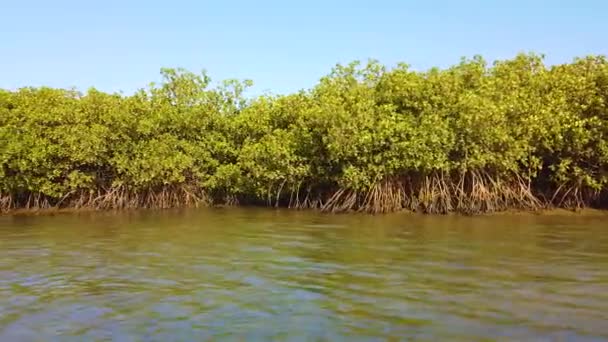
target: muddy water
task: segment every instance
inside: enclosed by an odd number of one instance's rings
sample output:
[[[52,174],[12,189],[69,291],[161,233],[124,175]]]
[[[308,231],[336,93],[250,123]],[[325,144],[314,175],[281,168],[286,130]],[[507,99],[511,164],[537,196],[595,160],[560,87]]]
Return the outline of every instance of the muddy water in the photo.
[[[385,216],[339,215],[254,209],[201,210],[71,214],[48,216],[0,216],[0,341],[98,340],[151,341],[219,340],[240,338],[248,340],[484,340],[608,340],[608,216],[544,216],[444,217],[398,214]]]

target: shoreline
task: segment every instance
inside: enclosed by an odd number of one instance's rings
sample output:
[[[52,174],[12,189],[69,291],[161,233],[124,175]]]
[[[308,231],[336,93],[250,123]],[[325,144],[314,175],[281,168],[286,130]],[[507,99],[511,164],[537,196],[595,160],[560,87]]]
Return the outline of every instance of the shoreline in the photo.
[[[32,87],[0,91],[0,138],[6,141],[0,151],[0,211],[24,211],[18,208],[66,208],[121,209],[194,207],[220,204],[319,209],[328,212],[365,212],[376,214],[408,210],[430,214],[480,215],[485,212],[590,207],[608,209],[608,120],[604,103],[608,102],[607,57],[588,55],[564,64],[545,66],[542,56],[530,52],[489,64],[479,56],[442,68],[414,71],[402,64],[392,69],[375,61],[337,65],[310,89],[282,95],[243,97],[249,82],[230,81],[231,87],[209,86],[207,74],[163,67],[160,81],[131,95],[113,94],[91,89],[85,93],[53,87]]]
[[[252,208],[272,210],[306,211],[338,215],[361,214],[368,216],[382,216],[398,214],[433,216],[450,216],[473,217],[504,216],[556,216],[585,217],[608,216],[608,209],[584,208],[577,209],[555,208],[551,208],[531,210],[507,209],[507,210],[491,212],[483,212],[475,214],[467,214],[459,212],[451,212],[446,214],[428,213],[417,212],[405,209],[393,212],[376,214],[368,213],[357,211],[335,212],[328,212],[317,209],[301,209],[281,207],[269,207],[265,206],[241,205],[232,206],[228,205],[215,205],[211,206],[190,206],[167,208],[140,208],[118,209],[99,209],[83,207],[84,208],[52,208],[30,209],[21,208],[0,212],[0,217],[17,216],[51,216],[60,214],[101,213],[116,213],[158,211],[204,208],[211,209]]]

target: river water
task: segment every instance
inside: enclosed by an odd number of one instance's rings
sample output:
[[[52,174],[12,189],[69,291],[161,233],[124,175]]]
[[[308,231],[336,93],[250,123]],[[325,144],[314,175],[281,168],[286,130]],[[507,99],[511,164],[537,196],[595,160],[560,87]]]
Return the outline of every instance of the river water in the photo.
[[[0,341],[92,341],[96,340],[145,341],[256,340],[332,341],[417,340],[608,340],[608,216],[562,216],[504,215],[488,217],[430,216],[399,214],[381,216],[337,215],[279,210],[227,208],[223,209],[67,214],[48,216],[0,216]]]

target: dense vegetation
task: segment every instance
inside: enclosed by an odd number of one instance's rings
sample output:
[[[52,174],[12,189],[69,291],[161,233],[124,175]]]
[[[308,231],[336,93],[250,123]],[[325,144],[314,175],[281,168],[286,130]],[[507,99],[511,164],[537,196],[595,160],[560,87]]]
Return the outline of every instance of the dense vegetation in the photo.
[[[129,96],[105,93],[92,89],[85,94],[70,90],[43,88],[28,88],[0,92],[0,208],[92,207],[99,208],[167,207],[204,204],[259,204],[305,208],[319,208],[330,211],[359,210],[376,213],[407,209],[431,213],[461,212],[470,213],[547,207],[606,207],[608,203],[608,60],[604,57],[587,56],[562,65],[546,67],[541,56],[525,54],[489,65],[481,58],[466,59],[446,70],[411,71],[404,63],[390,70],[377,63],[338,65],[311,90],[283,96],[263,96],[247,100],[242,93],[251,83],[231,80],[211,89],[209,76],[178,69],[162,69],[163,81]]]

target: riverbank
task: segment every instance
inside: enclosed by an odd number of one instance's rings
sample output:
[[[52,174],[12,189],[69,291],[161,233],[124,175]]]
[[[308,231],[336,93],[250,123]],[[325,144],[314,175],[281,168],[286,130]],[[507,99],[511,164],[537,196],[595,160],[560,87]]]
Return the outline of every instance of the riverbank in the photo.
[[[537,210],[545,208],[608,208],[608,60],[602,56],[589,56],[559,65],[545,66],[541,55],[525,54],[490,64],[478,56],[447,68],[413,72],[403,63],[392,69],[374,61],[336,66],[311,89],[287,95],[266,95],[247,99],[243,94],[250,82],[230,81],[211,88],[209,76],[178,69],[161,69],[163,81],[130,95],[111,94],[92,89],[86,92],[43,87],[0,92],[0,211],[28,208],[74,208],[117,209],[158,208],[218,205],[252,205],[341,212],[391,213],[406,210],[431,214],[479,214],[513,210]]]
[[[532,211],[528,211],[508,210],[500,212],[495,212],[490,214],[486,213],[481,215],[490,216],[499,216],[503,215],[514,216],[528,216],[532,215],[537,216],[600,216],[608,216],[608,210],[603,209],[585,208],[577,209],[573,209],[554,208],[550,209],[543,209]]]
[[[553,216],[557,217],[562,216],[576,216],[585,217],[608,216],[608,210],[603,209],[585,208],[574,209],[554,208],[544,208],[546,209],[528,210],[514,210],[514,209],[488,213],[482,213],[474,215],[454,212],[443,214],[426,214],[409,210],[402,210],[386,214],[384,215],[396,214],[413,215],[436,216],[456,215],[457,216]],[[193,207],[183,207],[181,208],[167,208],[163,209],[145,208],[136,209],[136,208],[119,210],[115,209],[102,210],[91,208],[53,208],[31,209],[17,209],[0,212],[0,216],[48,216],[66,214],[93,213],[104,212],[109,213],[113,212],[117,213],[124,212],[135,212],[140,213],[148,211],[156,212],[166,210],[171,211],[183,209],[189,210],[196,209]],[[251,206],[238,206],[218,205],[203,207],[206,209],[229,209],[233,208],[242,209],[259,209],[276,210],[323,212],[315,209],[296,209],[267,207]],[[338,215],[342,214],[355,213],[366,215],[368,214],[355,211],[349,212],[340,212]]]

